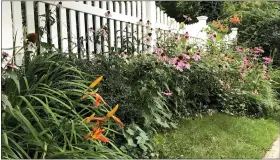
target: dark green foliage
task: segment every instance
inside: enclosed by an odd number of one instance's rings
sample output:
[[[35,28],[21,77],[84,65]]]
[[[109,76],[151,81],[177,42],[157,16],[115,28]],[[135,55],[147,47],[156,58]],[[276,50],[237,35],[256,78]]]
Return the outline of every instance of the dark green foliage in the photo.
[[[215,1],[157,1],[156,3],[171,17],[176,19],[179,22],[184,22],[187,24],[193,23],[197,21],[196,17],[201,16],[208,16],[208,21],[216,20],[219,16],[221,12],[223,2]],[[193,19],[190,21],[185,21],[185,19],[182,15],[189,15]]]
[[[14,81],[19,82],[19,87],[8,78],[3,90],[5,94],[2,93],[2,121],[1,125],[2,129],[1,133],[2,137],[2,158],[23,159],[30,158],[41,159],[48,158],[69,158],[73,159],[90,158],[130,158],[115,147],[113,143],[109,145],[104,145],[96,141],[91,142],[84,140],[84,135],[91,129],[82,121],[85,117],[93,113],[92,103],[81,103],[80,99],[85,90],[87,90],[88,84],[92,81],[86,81],[84,77],[93,77],[79,70],[62,54],[53,54],[49,56],[38,56],[34,58],[26,68],[26,72],[19,72]]]

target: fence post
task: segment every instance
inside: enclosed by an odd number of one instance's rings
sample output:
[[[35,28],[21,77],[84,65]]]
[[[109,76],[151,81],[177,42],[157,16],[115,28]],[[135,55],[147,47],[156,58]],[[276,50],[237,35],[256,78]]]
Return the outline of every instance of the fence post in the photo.
[[[207,33],[205,31],[201,31],[202,29],[207,27],[207,21],[208,17],[206,16],[200,16],[196,18],[198,19],[198,21],[199,33],[198,38],[202,39],[202,42],[199,44],[202,45],[206,43],[207,42],[205,42],[207,38]]]
[[[148,1],[146,2],[147,6],[146,4],[147,14],[147,21],[148,19],[150,23],[151,23],[149,28],[147,32],[149,33],[147,34],[151,33],[151,38],[148,43],[150,45],[150,49],[149,47],[148,52],[152,52],[153,50],[153,48],[156,44],[156,36],[155,32],[156,18],[156,5],[155,1]]]
[[[231,40],[233,44],[236,44],[237,42],[237,38],[238,28],[231,28],[232,33],[231,31],[230,36],[230,42]]]

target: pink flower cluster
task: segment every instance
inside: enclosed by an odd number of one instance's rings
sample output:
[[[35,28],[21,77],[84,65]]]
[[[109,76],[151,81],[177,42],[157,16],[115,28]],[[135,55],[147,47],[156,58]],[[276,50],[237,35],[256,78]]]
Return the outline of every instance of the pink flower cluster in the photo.
[[[190,65],[189,61],[192,60],[197,61],[201,59],[200,53],[199,52],[201,51],[196,52],[192,57],[186,52],[187,53],[183,53],[177,57],[173,58],[171,58],[165,55],[163,50],[164,49],[155,47],[154,50],[155,54],[156,53],[158,60],[166,62],[166,63],[174,65],[175,68],[180,71],[183,71],[183,69],[187,69],[188,70],[190,69]]]
[[[240,72],[241,74],[245,72],[247,70],[245,69],[250,69],[251,68],[251,64],[249,63],[251,63],[249,57],[245,55],[244,54],[243,60],[243,64],[242,68]]]

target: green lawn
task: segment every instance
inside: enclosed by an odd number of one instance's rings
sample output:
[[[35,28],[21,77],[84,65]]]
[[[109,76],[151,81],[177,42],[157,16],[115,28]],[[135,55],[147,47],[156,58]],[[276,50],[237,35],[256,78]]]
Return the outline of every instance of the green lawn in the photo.
[[[160,151],[161,158],[237,158],[263,158],[264,154],[271,146],[276,139],[279,133],[278,124],[275,120],[251,119],[243,117],[235,117],[227,115],[217,114],[212,116],[206,116],[202,118],[198,118],[193,120],[189,119],[185,119],[180,122],[180,126],[172,132],[168,132],[156,135],[154,138],[156,144],[156,148]]]

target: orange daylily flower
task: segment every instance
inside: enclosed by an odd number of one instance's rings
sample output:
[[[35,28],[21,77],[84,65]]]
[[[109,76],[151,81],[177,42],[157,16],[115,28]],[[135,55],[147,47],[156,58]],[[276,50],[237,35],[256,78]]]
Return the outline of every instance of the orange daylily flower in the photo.
[[[100,82],[103,78],[103,76],[101,76],[98,78],[94,81],[93,81],[89,87],[90,88],[94,88],[97,84],[101,83]]]
[[[117,117],[113,115],[111,117],[118,123],[120,124],[123,129],[124,127],[124,125],[121,120]]]
[[[89,117],[86,117],[84,120],[88,123],[95,120],[98,121],[106,122],[107,121],[105,117],[95,117],[94,118],[95,114],[93,114]]]
[[[98,128],[92,136],[91,139],[99,140],[105,143],[109,142],[109,140],[104,136],[101,134],[106,130],[104,129]]]
[[[95,94],[96,98],[96,101],[94,107],[97,108],[99,107],[100,102],[104,104],[106,104],[106,103],[102,97],[97,93]]]
[[[236,24],[240,23],[240,20],[237,14],[235,14],[233,18],[230,18],[230,22],[234,24]]]
[[[104,100],[98,93],[94,92],[88,92],[84,95],[83,95],[81,99],[84,100],[86,100],[87,96],[90,95],[97,97],[96,98],[94,106],[96,108],[100,107],[99,106],[100,102],[104,104],[106,104],[106,102]]]
[[[96,92],[89,92],[85,93],[82,97],[81,100],[86,100],[88,95],[90,95],[95,96],[96,94]]]
[[[90,117],[86,117],[84,120],[88,123],[93,120],[93,119],[95,115],[96,114],[92,114]]]
[[[107,113],[106,117],[109,118],[114,114],[115,114],[115,113],[118,109],[118,103],[111,111]]]
[[[216,25],[218,29],[220,29],[224,26],[223,25],[219,23]]]

